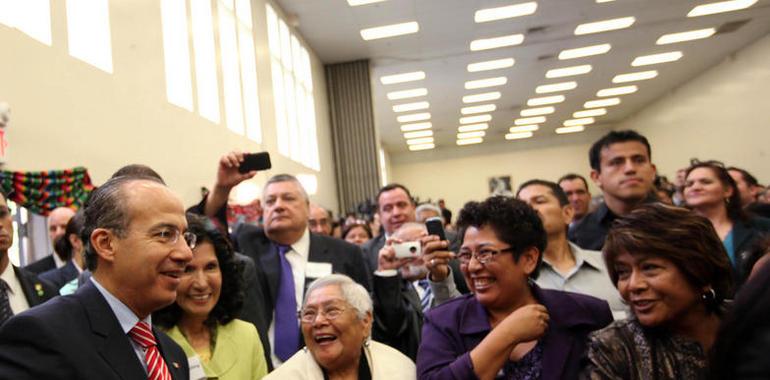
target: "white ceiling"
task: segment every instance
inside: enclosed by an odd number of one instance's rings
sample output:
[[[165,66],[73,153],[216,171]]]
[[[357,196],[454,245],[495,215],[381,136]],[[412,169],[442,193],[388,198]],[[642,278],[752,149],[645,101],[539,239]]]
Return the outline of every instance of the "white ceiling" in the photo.
[[[597,123],[587,127],[585,135],[593,135],[633,114],[748,44],[770,32],[770,0],[761,0],[746,10],[692,18],[685,17],[694,6],[713,1],[671,0],[619,0],[599,4],[592,0],[541,0],[535,13],[527,16],[478,24],[473,21],[476,10],[520,3],[525,0],[392,0],[350,8],[345,0],[276,0],[284,12],[294,18],[301,34],[324,63],[336,63],[370,58],[376,123],[384,147],[396,161],[443,156],[453,156],[557,144],[586,138],[575,135],[558,135],[553,132],[587,101],[597,99],[596,92],[604,88],[620,86],[611,82],[616,74],[658,69],[658,78],[634,83],[640,90],[633,94],[621,96],[622,104],[608,108],[608,115],[596,117]],[[499,90],[503,97],[493,102],[497,107],[482,145],[458,147],[455,142],[463,95]],[[399,127],[392,105],[422,100],[429,101],[436,147],[433,151],[409,152]],[[555,106],[556,110],[530,139],[509,141],[503,138],[530,97],[564,94],[567,100]],[[733,32],[716,34],[710,38],[661,46],[654,44],[661,35],[711,27],[718,28],[726,22],[751,20]],[[398,23],[417,20],[421,28],[417,34],[364,42],[359,33],[360,29]],[[635,24],[627,29],[580,36],[573,33],[578,24],[627,16],[637,17]],[[526,36],[522,45],[476,52],[469,51],[470,40],[522,33]],[[560,61],[556,57],[561,50],[603,43],[612,43],[612,51],[603,55]],[[680,50],[684,55],[679,61],[650,66],[631,67],[630,63],[638,56],[664,52]],[[515,66],[505,69],[472,73],[467,72],[466,67],[469,63],[508,57],[515,58]],[[589,74],[557,79],[545,79],[546,70],[585,64],[593,65],[593,69]],[[379,80],[379,76],[424,70],[426,80],[385,86]],[[464,90],[464,81],[506,75],[507,85],[488,89]],[[386,92],[416,87],[427,87],[428,96],[398,101],[387,100]],[[541,95],[534,93],[537,85],[577,80],[578,88],[568,91]]]

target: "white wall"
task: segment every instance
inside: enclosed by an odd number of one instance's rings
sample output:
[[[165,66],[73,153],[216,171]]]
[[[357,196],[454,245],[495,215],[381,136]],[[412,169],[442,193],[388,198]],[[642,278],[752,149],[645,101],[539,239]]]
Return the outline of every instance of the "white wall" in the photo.
[[[265,0],[253,0],[254,24],[263,144],[257,144],[228,130],[225,124],[224,107],[220,106],[222,122],[215,125],[197,114],[169,104],[166,98],[160,6],[158,0],[134,0],[130,1],[109,1],[114,71],[111,75],[69,56],[64,2],[52,0],[53,47],[46,46],[17,31],[0,24],[0,44],[4,52],[0,65],[0,101],[11,103],[12,119],[7,134],[10,145],[5,169],[25,171],[61,169],[77,166],[87,166],[95,183],[100,184],[118,168],[129,163],[143,163],[155,168],[188,205],[198,200],[200,186],[210,186],[214,179],[218,158],[229,150],[270,151],[274,169],[257,177],[256,182],[264,182],[268,175],[281,172],[317,174],[319,186],[315,201],[328,208],[338,209],[323,66],[311,50],[321,172],[316,172],[277,154],[275,120],[264,5]],[[221,71],[219,77],[220,93],[222,84]]]

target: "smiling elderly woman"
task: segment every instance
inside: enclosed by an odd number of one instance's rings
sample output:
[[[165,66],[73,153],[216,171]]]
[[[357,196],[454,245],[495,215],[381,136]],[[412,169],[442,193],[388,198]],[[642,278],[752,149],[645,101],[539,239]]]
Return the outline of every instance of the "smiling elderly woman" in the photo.
[[[415,366],[410,359],[394,349],[380,343],[369,340],[372,321],[372,302],[367,291],[345,275],[334,274],[315,280],[308,288],[300,315],[301,327],[306,347],[298,352],[276,370],[268,375],[265,379],[332,379],[415,379]]]

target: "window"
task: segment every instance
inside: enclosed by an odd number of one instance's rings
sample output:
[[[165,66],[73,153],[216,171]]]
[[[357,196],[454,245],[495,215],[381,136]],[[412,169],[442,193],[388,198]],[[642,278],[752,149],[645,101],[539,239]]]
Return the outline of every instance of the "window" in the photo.
[[[0,23],[12,28],[17,29],[34,39],[51,47],[52,42],[51,23],[51,12],[49,0],[26,0],[16,1],[0,0]]]
[[[113,73],[109,11],[109,0],[66,0],[68,39],[68,46],[70,55],[109,73]]]
[[[166,83],[167,99],[171,103],[189,111],[193,111],[192,80],[191,76],[190,55],[186,0],[161,0],[161,10]]]

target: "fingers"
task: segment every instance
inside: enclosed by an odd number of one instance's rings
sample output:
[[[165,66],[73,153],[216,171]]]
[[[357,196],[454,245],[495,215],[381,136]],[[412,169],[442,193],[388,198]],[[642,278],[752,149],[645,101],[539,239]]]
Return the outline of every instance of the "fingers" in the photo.
[[[438,253],[435,251],[445,251],[448,247],[448,242],[439,240],[438,237],[432,235],[424,238],[423,243],[423,250],[424,254]]]
[[[233,168],[238,167],[243,160],[243,153],[238,151],[233,151],[224,155],[220,160],[220,164],[224,167],[229,168]]]

